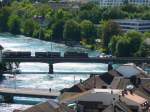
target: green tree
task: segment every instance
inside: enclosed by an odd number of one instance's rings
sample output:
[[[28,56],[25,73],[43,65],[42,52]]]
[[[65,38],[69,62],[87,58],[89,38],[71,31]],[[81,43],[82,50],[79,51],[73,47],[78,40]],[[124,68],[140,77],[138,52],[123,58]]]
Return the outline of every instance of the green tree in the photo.
[[[8,20],[8,25],[9,31],[13,34],[20,34],[20,22],[21,24],[19,16],[15,15],[11,15]]]
[[[51,40],[52,38],[52,33],[53,33],[51,29],[45,29],[44,32],[44,40]]]
[[[114,35],[121,35],[122,33],[122,31],[118,24],[114,22],[110,21],[103,21],[101,25],[102,31],[102,38],[103,46],[108,52],[108,45],[111,39]]]
[[[93,7],[93,8],[89,10],[85,10],[79,11],[79,12],[78,16],[81,21],[84,20],[89,20],[94,23],[96,24],[99,23],[100,19],[101,20],[102,9],[95,7]]]
[[[9,17],[11,13],[11,9],[9,7],[5,7],[1,9],[0,10],[0,32],[4,32],[8,31],[8,27],[7,22]]]
[[[131,4],[127,4],[123,6],[122,5],[122,10],[128,12],[128,13],[132,13],[139,12],[141,10],[135,5]]]
[[[148,39],[145,39],[145,41],[143,41],[139,49],[138,56],[145,57],[149,57],[150,55],[150,38],[146,38]]]
[[[142,19],[146,20],[150,20],[150,12],[144,12],[146,13],[142,14]]]
[[[116,55],[119,57],[127,57],[131,56],[130,53],[129,49],[130,51],[130,43],[128,37],[123,37],[120,39],[119,40],[117,43],[116,48]]]
[[[55,22],[52,26],[53,36],[52,34],[53,40],[63,40],[63,35],[64,25],[64,21],[63,20],[59,20]]]
[[[129,39],[130,43],[130,49],[132,56],[138,51],[141,45],[142,40],[142,36],[143,37],[141,33],[136,31],[130,31],[132,32],[128,32],[126,35],[130,40]]]
[[[76,21],[72,20],[68,20],[65,24],[64,28],[63,35],[64,40],[69,41],[80,41],[81,32],[80,31],[80,26]]]
[[[81,12],[83,10],[90,10],[95,7],[98,7],[93,3],[90,2],[86,4],[82,4],[80,8]]]
[[[64,9],[60,9],[56,11],[55,10],[54,19],[55,17],[55,21],[60,20],[67,20],[72,18],[72,13],[71,13],[68,11],[62,10]]]
[[[91,42],[95,40],[93,39],[95,39],[97,35],[96,34],[96,29],[94,25],[91,21],[87,20],[83,20],[80,25],[81,27],[81,37],[90,41]]]
[[[110,41],[109,46],[109,50],[113,53],[111,54],[116,55],[116,45],[119,39],[123,37],[121,36],[113,36]]]
[[[36,22],[32,20],[34,19],[29,19],[25,20],[25,21],[22,25],[22,32],[23,34],[28,36],[32,36],[36,25],[39,23]]]
[[[127,13],[121,10],[121,9],[117,7],[113,7],[111,8],[107,8],[102,14],[102,19],[106,20],[113,19],[122,19],[126,17],[127,15]]]

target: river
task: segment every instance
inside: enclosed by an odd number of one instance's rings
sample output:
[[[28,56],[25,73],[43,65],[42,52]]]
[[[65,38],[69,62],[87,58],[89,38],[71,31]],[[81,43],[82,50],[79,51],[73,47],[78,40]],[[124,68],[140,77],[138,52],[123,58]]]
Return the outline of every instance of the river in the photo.
[[[80,81],[80,79],[84,80],[88,78],[91,71],[92,72],[106,72],[107,70],[107,64],[81,63],[56,63],[58,64],[54,64],[54,72],[74,72],[74,74],[68,74],[70,73],[64,74],[18,74],[15,79],[9,77],[9,74],[5,74],[6,78],[6,79],[1,82],[0,86],[3,87],[10,87],[14,88],[18,87],[29,88],[33,88],[46,89],[50,88],[55,91],[61,90],[61,89],[65,88],[70,87]],[[43,41],[20,35],[16,36],[7,33],[4,33],[0,34],[0,43],[4,48],[4,50],[21,51],[31,51],[33,56],[36,50],[37,51],[44,51],[61,52],[62,56],[64,52],[69,51],[77,51],[86,52],[91,56],[95,56],[99,55],[99,53],[95,51],[88,50],[84,48],[76,47],[69,47],[63,44],[58,44],[56,43]],[[48,65],[44,63],[22,63],[21,62],[19,70],[27,72],[28,71],[32,72],[36,71],[47,72],[48,70]],[[28,108],[28,105],[13,104],[0,104],[0,112],[11,112],[15,108],[23,108],[27,106]],[[18,103],[30,104],[34,104],[33,102],[38,101],[36,102],[44,101],[40,99],[26,98],[15,97],[15,102]],[[83,74],[85,72],[90,72],[86,74]],[[78,72],[82,72],[82,74],[77,73]]]

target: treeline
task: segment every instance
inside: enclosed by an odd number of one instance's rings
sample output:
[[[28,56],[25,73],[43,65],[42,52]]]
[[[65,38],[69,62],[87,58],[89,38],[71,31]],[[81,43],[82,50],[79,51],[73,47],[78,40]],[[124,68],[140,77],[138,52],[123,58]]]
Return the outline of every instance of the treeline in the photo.
[[[150,55],[150,33],[146,32],[147,33],[142,33],[134,31],[129,31],[131,32],[127,32],[126,34],[114,36],[112,38],[110,41],[109,46],[109,48],[112,52],[112,54],[120,57],[149,57]]]
[[[12,0],[15,1],[6,6],[2,6],[0,10],[0,32],[10,32],[13,34],[21,34],[32,37],[37,38],[43,39],[49,41],[77,41],[90,48],[104,50],[102,51],[108,52],[110,51],[109,44],[112,39],[113,35],[119,35],[123,36],[124,35],[120,28],[117,24],[110,21],[112,19],[135,19],[133,18],[140,19],[150,19],[150,7],[144,6],[137,6],[128,4],[124,6],[119,7],[115,7],[103,8],[91,3],[83,5],[78,9],[64,9],[54,10],[46,3],[36,3],[32,2],[35,0]],[[114,53],[113,54],[120,56],[122,55],[118,55],[117,51],[112,52]],[[99,43],[95,44],[95,40],[96,40],[99,39]]]

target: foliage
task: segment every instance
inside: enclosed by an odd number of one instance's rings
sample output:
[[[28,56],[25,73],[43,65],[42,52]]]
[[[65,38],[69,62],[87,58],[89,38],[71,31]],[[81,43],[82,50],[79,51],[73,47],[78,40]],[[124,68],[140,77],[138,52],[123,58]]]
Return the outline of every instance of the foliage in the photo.
[[[25,20],[25,22],[21,25],[23,25],[22,28],[22,32],[23,34],[28,36],[32,36],[35,28],[38,24],[37,25],[37,21],[36,23],[35,21],[31,19],[29,19]]]
[[[112,51],[113,55],[122,56],[148,56],[148,54],[143,54],[145,53],[149,53],[148,49],[149,51],[149,48],[147,44],[146,45],[143,38],[147,38],[144,36],[148,36],[150,34],[148,33],[142,34],[138,32],[134,31],[130,31],[132,32],[127,32],[127,33],[121,36],[113,36],[113,37],[110,42],[109,45],[109,49]]]
[[[150,55],[150,44],[149,42],[148,44],[145,40],[141,45],[137,54],[137,56],[144,57],[149,57]],[[150,42],[150,39],[148,39],[149,41]],[[146,38],[146,40],[147,40],[147,39]]]
[[[81,32],[80,31],[80,27],[78,23],[76,21],[72,20],[68,20],[65,24],[63,34],[63,38],[67,41],[80,41]]]
[[[64,25],[64,21],[63,20],[59,20],[55,22],[52,26],[53,35],[52,36],[54,40],[59,40],[59,41],[63,40],[63,35]]]
[[[138,32],[134,31],[130,31],[132,32],[129,32],[125,35],[129,38],[130,46],[129,44],[130,48],[130,51],[133,55],[135,53],[139,50],[142,40],[142,34]]]
[[[8,27],[7,22],[11,12],[11,9],[8,7],[4,7],[4,8],[0,10],[0,32],[4,32],[8,31]]]
[[[116,45],[116,56],[121,57],[126,57],[130,56],[130,50],[129,52],[130,47],[130,43],[128,39],[128,37],[123,37],[119,39]]]
[[[20,34],[20,21],[21,23],[19,16],[15,15],[11,15],[8,20],[8,25],[9,31],[13,34]]]
[[[96,29],[94,25],[91,21],[87,20],[83,20],[80,24],[81,28],[81,37],[88,40],[89,42],[93,42],[91,41],[95,39],[97,35],[96,34]]]
[[[121,29],[117,23],[110,21],[103,21],[102,24],[101,28],[102,26],[102,37],[103,47],[108,50],[108,45],[111,39],[114,35],[120,35],[122,33]]]
[[[0,32],[10,32],[14,34],[21,34],[26,35],[31,37],[43,39],[49,41],[55,40],[60,41],[80,41],[80,40],[84,41],[85,45],[92,46],[92,48],[96,48],[100,47],[107,52],[111,50],[113,55],[123,56],[121,49],[126,49],[125,46],[129,44],[130,48],[128,49],[128,53],[124,55],[133,56],[148,56],[149,54],[148,50],[149,46],[147,43],[143,42],[145,38],[146,39],[150,37],[150,34],[148,33],[143,34],[135,32],[130,32],[126,34],[123,34],[120,27],[115,23],[109,20],[116,19],[145,19],[150,20],[150,6],[138,6],[130,4],[125,0],[124,5],[119,7],[100,7],[93,2],[81,5],[80,10],[67,9],[63,9],[53,10],[49,5],[47,0],[37,0],[39,1],[37,4],[36,0],[11,0],[11,4],[1,7],[0,12]],[[101,42],[95,44],[95,39],[101,40]],[[121,45],[121,48],[117,47]],[[57,2],[59,1],[53,0]]]
[[[121,10],[121,9],[117,7],[113,7],[111,8],[107,8],[102,14],[102,19],[106,20],[113,19],[122,19],[126,17],[127,15],[127,13]]]

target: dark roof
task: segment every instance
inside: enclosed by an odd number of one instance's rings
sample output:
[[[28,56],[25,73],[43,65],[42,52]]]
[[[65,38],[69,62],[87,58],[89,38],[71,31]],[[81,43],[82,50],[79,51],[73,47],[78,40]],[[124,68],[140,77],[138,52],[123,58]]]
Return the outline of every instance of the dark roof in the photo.
[[[111,82],[113,78],[112,76],[107,74],[106,72],[105,74],[97,75],[92,75],[86,80],[75,85],[70,88],[66,89],[63,89],[62,92],[82,92],[95,88],[107,88],[107,87]]]
[[[128,106],[126,106],[128,105],[123,102],[119,100],[115,102],[114,105],[111,105],[107,107],[107,108],[102,111],[103,112],[132,112]]]
[[[91,74],[91,76],[86,80],[75,85],[70,88],[68,88],[61,90],[62,94],[64,92],[82,92],[95,88],[108,88],[108,86],[113,89],[126,89],[127,85],[133,84],[131,83],[131,79],[129,78],[124,78],[123,75],[122,75],[115,70],[111,70],[107,72],[102,74],[97,75],[93,74]],[[136,77],[139,78],[137,77],[147,78],[147,75],[143,73],[140,74],[134,77]]]
[[[49,100],[49,101],[38,104],[34,106],[23,111],[21,112],[70,112],[71,110],[67,107],[65,107],[67,106],[59,103],[57,103],[51,100]]]

